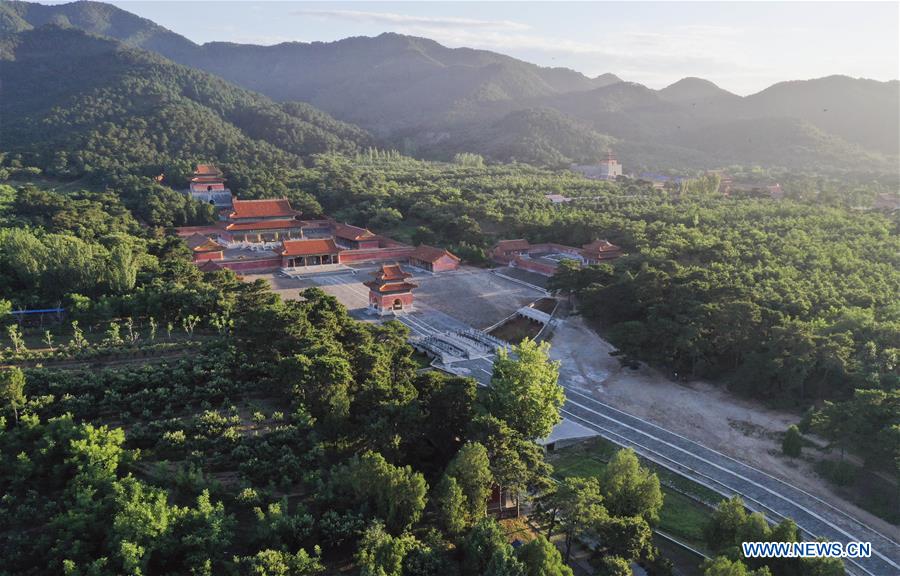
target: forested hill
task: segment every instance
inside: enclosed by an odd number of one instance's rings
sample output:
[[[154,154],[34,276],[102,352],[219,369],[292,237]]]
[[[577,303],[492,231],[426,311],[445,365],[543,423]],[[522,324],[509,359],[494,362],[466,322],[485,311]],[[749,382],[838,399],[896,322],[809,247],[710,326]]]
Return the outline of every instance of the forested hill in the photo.
[[[215,42],[201,46],[150,21],[108,4],[85,2],[46,6],[22,2],[0,2],[0,35],[14,33],[50,22],[116,38],[131,46],[153,50],[177,62],[210,72],[279,101],[301,100],[366,129],[409,154],[447,160],[458,152],[477,152],[497,161],[524,160],[541,166],[593,161],[606,152],[583,144],[612,144],[629,169],[709,169],[735,164],[836,172],[897,173],[900,145],[894,128],[900,120],[900,84],[837,76],[778,84],[750,97],[738,97],[700,78],[686,78],[658,92],[606,73],[593,79],[565,68],[545,68],[490,51],[445,47],[429,39],[393,34],[311,43],[290,42],[268,47]],[[498,126],[516,134],[516,142],[498,140]],[[543,111],[536,120],[535,110],[553,110],[562,117],[551,119]]]
[[[3,145],[5,152],[22,153],[31,166],[55,166],[70,176],[114,171],[153,175],[174,162],[210,160],[233,166],[265,167],[269,170],[298,166],[302,156],[328,151],[351,152],[370,143],[369,135],[357,127],[342,123],[304,103],[276,103],[261,95],[234,86],[210,74],[175,64],[153,53],[124,46],[118,41],[88,34],[76,29],[50,25],[5,36],[0,45],[0,73],[4,80],[4,112]]]

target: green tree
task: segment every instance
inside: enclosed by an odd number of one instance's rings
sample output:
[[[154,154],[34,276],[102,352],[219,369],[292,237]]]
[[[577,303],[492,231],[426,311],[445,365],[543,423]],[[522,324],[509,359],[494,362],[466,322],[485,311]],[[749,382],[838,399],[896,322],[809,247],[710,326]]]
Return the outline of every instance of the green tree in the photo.
[[[301,548],[294,554],[280,550],[266,549],[258,552],[253,556],[249,556],[238,558],[236,564],[242,576],[315,576],[324,572],[324,568],[317,555],[311,555]]]
[[[573,572],[564,561],[558,549],[547,539],[540,535],[520,548],[516,552],[516,556],[525,565],[527,576],[573,576]]]
[[[13,413],[15,422],[18,423],[18,409],[25,405],[25,396],[24,392],[25,384],[25,377],[23,371],[16,367],[0,369],[0,398],[6,408],[10,409]]]
[[[469,518],[467,498],[454,477],[445,475],[435,489],[434,501],[437,508],[440,522],[448,534],[455,536],[461,533],[467,527]]]
[[[491,518],[482,518],[469,532],[461,546],[463,558],[462,567],[464,576],[482,576],[486,573],[495,553],[500,553],[502,560],[511,555],[511,547],[507,542],[499,524]]]
[[[641,466],[636,454],[630,449],[622,449],[617,452],[604,469],[601,481],[601,487],[604,499],[604,504],[612,516],[640,516],[653,526],[657,523],[663,502],[663,495],[661,491],[658,476],[648,469]]]
[[[736,547],[739,536],[747,520],[748,515],[744,506],[743,501],[740,497],[735,496],[720,503],[707,524],[704,528],[704,535],[708,548],[717,553],[724,553]]]
[[[564,391],[558,383],[559,363],[549,361],[549,344],[545,342],[539,344],[526,338],[509,353],[505,349],[501,349],[495,362],[488,402],[491,413],[506,422],[526,438],[532,440],[547,437],[560,419],[560,411],[565,399]]]
[[[360,572],[360,576],[401,576],[404,558],[416,544],[416,540],[412,535],[406,534],[394,536],[385,531],[384,527],[380,522],[375,522],[365,530],[360,540],[356,559]]]
[[[551,538],[557,524],[565,536],[565,547],[564,558],[568,563],[573,542],[586,532],[592,529],[607,516],[607,512],[602,503],[602,497],[599,482],[593,478],[567,477],[556,488],[555,492],[547,498],[547,505],[549,509],[549,523],[546,537]]]
[[[609,516],[596,523],[595,528],[600,540],[600,548],[606,553],[633,561],[651,559],[655,556],[655,550],[652,543],[653,532],[648,523],[641,516],[627,516],[619,517]]]
[[[803,443],[803,439],[799,429],[796,425],[792,425],[787,429],[782,442],[782,452],[786,455],[795,458],[799,457],[801,454]]]
[[[410,466],[400,467],[388,463],[381,454],[372,451],[364,453],[361,457],[354,457],[349,463],[336,473],[333,479],[339,489],[348,489],[357,500],[370,504],[379,518],[383,519],[388,529],[395,533],[400,533],[419,520],[426,504],[427,484],[422,474],[414,471]]]
[[[599,576],[632,576],[633,573],[629,561],[619,556],[608,555],[601,558],[597,574]]]
[[[771,576],[770,570],[766,567],[759,568],[758,570],[750,570],[745,564],[738,560],[731,560],[726,557],[720,556],[713,559],[705,561],[702,566],[704,576]]]
[[[449,464],[446,471],[447,475],[455,478],[466,497],[469,523],[474,523],[486,514],[487,501],[490,495],[493,481],[487,450],[483,445],[477,442],[471,442],[464,445]]]

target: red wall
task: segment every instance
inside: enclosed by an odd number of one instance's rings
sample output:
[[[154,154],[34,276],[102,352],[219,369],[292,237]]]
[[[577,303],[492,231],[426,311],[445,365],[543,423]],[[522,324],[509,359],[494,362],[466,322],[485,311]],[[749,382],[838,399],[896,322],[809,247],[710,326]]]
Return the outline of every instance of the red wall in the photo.
[[[344,264],[362,263],[367,262],[400,261],[407,260],[414,249],[408,246],[402,246],[400,247],[385,248],[350,250],[342,250],[340,253],[340,262]]]
[[[552,276],[556,270],[556,266],[551,265],[546,263],[517,257],[512,264],[514,267],[526,270],[546,276]]]
[[[432,263],[433,272],[439,272],[456,270],[459,266],[459,262],[445,255],[440,258],[436,261]]]
[[[224,251],[212,251],[214,252],[199,253],[195,253],[192,258],[194,262],[204,262],[208,260],[213,260],[217,261],[224,258]]]
[[[246,272],[250,271],[261,272],[280,270],[281,266],[281,257],[254,260],[236,261],[221,261],[216,264],[222,267],[230,269],[236,272]]]
[[[409,308],[413,302],[413,294],[409,293],[381,295],[370,291],[369,298],[370,303],[379,302],[380,307],[383,309],[392,309],[393,303],[396,299],[400,299],[403,304],[404,309]]]

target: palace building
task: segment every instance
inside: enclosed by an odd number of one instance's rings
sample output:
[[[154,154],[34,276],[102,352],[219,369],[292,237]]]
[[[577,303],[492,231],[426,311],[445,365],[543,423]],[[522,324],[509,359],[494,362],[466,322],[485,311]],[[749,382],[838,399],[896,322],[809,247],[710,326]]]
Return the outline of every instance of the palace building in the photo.
[[[185,242],[192,253],[192,261],[197,262],[222,259],[224,254],[224,247],[217,242],[201,234],[196,233],[185,239]]]
[[[196,200],[213,205],[220,209],[232,207],[232,195],[230,190],[225,187],[225,180],[221,171],[212,164],[198,164],[191,178],[189,189],[186,193]]]
[[[402,311],[411,311],[413,307],[413,297],[412,290],[418,286],[407,281],[411,274],[402,270],[399,264],[385,264],[377,271],[372,273],[373,280],[363,283],[369,288],[368,307],[368,313],[382,315],[395,314]]]
[[[367,229],[343,223],[335,223],[333,233],[336,242],[342,247],[348,249],[356,249],[379,248],[379,243],[377,236]]]
[[[414,267],[426,270],[433,273],[456,270],[459,266],[460,262],[460,258],[446,250],[422,244],[416,247],[409,257],[409,264]]]
[[[340,263],[340,250],[332,238],[321,238],[319,239],[307,239],[287,240],[283,241],[280,255],[282,260],[281,267],[287,269]]]
[[[212,203],[219,207],[219,221],[209,225],[179,227],[177,232],[191,250],[194,261],[205,269],[227,268],[237,272],[281,272],[288,275],[311,273],[311,267],[343,264],[347,265],[388,262],[407,262],[433,272],[455,269],[460,259],[446,251],[426,246],[417,249],[373,232],[366,228],[339,222],[330,217],[319,215],[309,218],[292,207],[288,198],[242,200],[231,196],[220,170],[211,164],[201,164],[196,167],[189,190],[183,192],[198,200]],[[402,305],[411,304],[411,296],[408,292],[397,295]]]
[[[296,239],[302,237],[303,222],[299,220],[300,213],[292,209],[289,200],[282,198],[280,199],[243,200],[234,199],[233,204],[233,209],[228,215],[228,223],[225,229],[230,235],[233,242],[271,242],[287,239]]]
[[[622,251],[620,247],[611,243],[606,239],[598,240],[583,245],[581,251],[585,264],[591,265],[617,258],[622,255]]]

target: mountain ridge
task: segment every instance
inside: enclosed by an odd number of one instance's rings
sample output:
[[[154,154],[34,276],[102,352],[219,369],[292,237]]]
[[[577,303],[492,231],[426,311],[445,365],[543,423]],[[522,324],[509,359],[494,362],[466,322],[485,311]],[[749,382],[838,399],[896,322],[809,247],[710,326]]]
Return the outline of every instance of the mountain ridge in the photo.
[[[609,142],[634,153],[627,162],[640,167],[667,168],[707,168],[711,165],[768,163],[775,159],[780,167],[807,168],[812,158],[813,167],[832,170],[865,169],[897,171],[900,137],[888,127],[900,124],[900,83],[836,76],[778,83],[750,96],[737,96],[704,79],[688,77],[657,91],[607,73],[593,78],[565,68],[546,68],[487,50],[446,47],[430,39],[393,33],[352,37],[330,42],[291,42],[268,46],[222,42],[197,44],[146,19],[105,3],[85,2],[48,6],[0,0],[0,33],[9,34],[26,27],[51,21],[118,38],[127,44],[154,51],[178,63],[210,73],[278,101],[304,101],[338,119],[367,129],[384,143],[394,143],[409,154],[425,151],[442,160],[460,151],[476,152],[502,162],[519,157],[497,151],[521,149],[495,132],[500,125],[538,146],[525,145],[535,164],[557,165],[596,156],[596,151],[580,151],[572,143]],[[752,137],[753,120],[777,129],[779,118],[784,120],[783,141]],[[704,150],[704,131],[722,145],[711,151]],[[448,146],[481,143],[484,148],[467,149],[441,148],[436,141]],[[537,149],[548,151],[544,161],[530,153]]]

